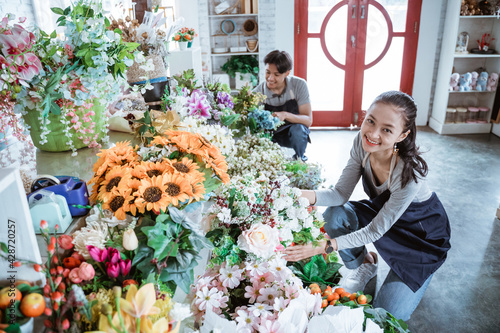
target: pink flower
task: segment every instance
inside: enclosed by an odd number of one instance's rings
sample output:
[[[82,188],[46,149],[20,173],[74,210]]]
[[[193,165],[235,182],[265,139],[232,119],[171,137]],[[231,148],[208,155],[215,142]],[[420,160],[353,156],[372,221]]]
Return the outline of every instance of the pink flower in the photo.
[[[72,283],[78,284],[82,282],[82,280],[79,275],[79,268],[73,268],[70,272],[68,277]]]
[[[255,303],[256,299],[260,296],[260,291],[261,287],[260,284],[256,283],[253,283],[252,286],[246,286],[245,288],[245,292],[244,297],[249,299],[249,303]]]
[[[93,279],[95,275],[95,271],[93,267],[93,266],[86,262],[83,262],[80,266],[78,272],[79,277],[83,280],[88,281],[92,280]]]
[[[222,283],[223,286],[232,289],[236,288],[240,283],[241,277],[241,271],[237,265],[235,265],[231,267],[224,267],[220,269],[220,276],[219,278]]]
[[[188,114],[192,116],[196,116],[205,118],[209,119],[211,116],[210,110],[211,108],[209,103],[206,99],[206,96],[195,90],[189,98],[187,102]]]
[[[73,248],[73,239],[71,236],[67,235],[62,235],[58,237],[57,241],[60,247],[65,250],[69,250]]]
[[[245,251],[256,255],[259,257],[266,259],[274,254],[274,249],[278,246],[279,242],[279,232],[277,229],[265,224],[257,223],[251,226],[248,230],[243,231],[241,235],[238,238],[238,245],[241,249]]]
[[[113,248],[109,248],[108,250],[109,260],[112,264],[116,264],[117,262],[121,260],[121,256],[119,251],[117,249]]]
[[[70,323],[68,319],[66,317],[62,323],[62,329],[65,330],[69,329],[70,325]]]
[[[87,248],[92,259],[96,261],[97,262],[103,262],[107,260],[108,258],[108,250],[106,249],[100,249],[92,245],[88,245]]]
[[[281,327],[280,323],[276,320],[268,319],[264,319],[258,329],[259,333],[285,333],[284,328]]]
[[[208,289],[208,287],[204,287],[196,293],[197,300],[196,298],[195,302],[196,305],[200,311],[206,310],[210,308],[215,312],[220,311],[224,304],[228,301],[228,297],[223,295],[223,293],[219,291],[215,288]]]
[[[46,220],[41,220],[40,225],[41,229],[46,230],[44,229],[48,229],[48,224]]]
[[[125,259],[127,260],[121,260],[118,262],[119,268],[120,266],[120,271],[123,276],[125,276],[130,272],[131,266],[131,260],[129,259]]]
[[[260,303],[264,303],[268,304],[273,305],[275,299],[278,295],[278,291],[273,287],[269,287],[271,288],[261,288],[259,292],[260,292],[260,296],[257,298],[257,302]]]
[[[254,277],[250,278],[252,282],[256,281],[260,284],[264,284],[262,285],[268,284],[274,281],[275,279],[274,275],[270,272],[268,272],[261,275]]]
[[[113,264],[109,262],[106,262],[105,267],[106,265],[106,270],[109,277],[116,278],[119,276],[120,272],[120,268],[119,264]]]

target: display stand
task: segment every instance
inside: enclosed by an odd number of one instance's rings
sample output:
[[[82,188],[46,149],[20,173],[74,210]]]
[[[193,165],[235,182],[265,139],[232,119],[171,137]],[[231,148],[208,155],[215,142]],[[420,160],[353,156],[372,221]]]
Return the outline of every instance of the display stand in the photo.
[[[171,51],[169,57],[168,55],[169,69],[168,67],[170,77],[180,74],[184,71],[189,69],[193,69],[195,73],[197,79],[202,80],[202,72],[201,47],[193,47],[185,50],[175,50]]]

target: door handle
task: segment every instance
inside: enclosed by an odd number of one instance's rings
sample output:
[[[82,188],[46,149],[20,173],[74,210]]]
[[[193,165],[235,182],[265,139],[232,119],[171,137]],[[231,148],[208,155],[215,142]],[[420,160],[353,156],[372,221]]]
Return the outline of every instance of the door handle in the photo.
[[[362,13],[360,18],[363,19],[365,18],[365,5],[361,5],[361,7]]]
[[[352,5],[352,18],[355,19],[356,17],[356,5]]]
[[[356,37],[353,35],[351,35],[351,40],[352,48],[355,48],[356,46]]]

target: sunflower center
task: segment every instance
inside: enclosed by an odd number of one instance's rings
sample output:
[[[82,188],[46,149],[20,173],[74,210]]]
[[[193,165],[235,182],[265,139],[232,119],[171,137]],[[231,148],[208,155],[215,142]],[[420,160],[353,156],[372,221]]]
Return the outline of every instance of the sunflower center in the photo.
[[[165,192],[170,196],[174,197],[180,194],[181,193],[180,188],[180,186],[174,183],[167,183],[166,185],[167,187]]]
[[[107,192],[111,192],[111,191],[114,187],[118,186],[119,182],[121,181],[121,177],[119,176],[111,179],[106,186],[106,190]]]
[[[122,207],[125,201],[124,197],[122,196],[117,196],[113,198],[109,205],[112,211],[115,212],[120,208]]]
[[[146,201],[151,202],[156,202],[160,200],[162,195],[162,193],[161,189],[155,186],[151,186],[153,187],[149,187],[144,191],[144,195],[143,196]]]
[[[158,176],[162,174],[159,170],[156,170],[152,169],[154,170],[149,170],[146,172],[149,177],[152,178],[154,176]]]
[[[188,173],[190,171],[189,167],[184,164],[179,162],[175,162],[174,164],[173,162],[173,167],[178,171],[184,173]]]

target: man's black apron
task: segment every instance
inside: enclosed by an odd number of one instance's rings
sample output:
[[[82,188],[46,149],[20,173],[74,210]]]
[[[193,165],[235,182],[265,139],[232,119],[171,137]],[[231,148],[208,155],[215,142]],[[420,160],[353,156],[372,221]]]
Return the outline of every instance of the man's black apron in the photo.
[[[428,278],[432,274],[443,264],[450,248],[450,227],[448,218],[443,206],[434,192],[428,200],[421,202],[413,202],[394,225],[380,238],[374,244],[378,252],[391,268],[409,288],[416,292]],[[372,192],[368,185],[363,172],[363,185],[365,192],[370,195],[370,200],[354,201],[349,201],[355,211],[361,227],[367,226],[378,213],[389,199],[391,194],[389,188],[379,195]]]

